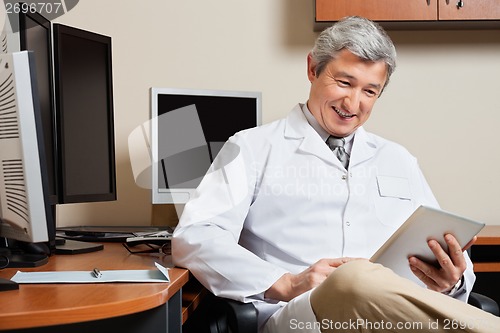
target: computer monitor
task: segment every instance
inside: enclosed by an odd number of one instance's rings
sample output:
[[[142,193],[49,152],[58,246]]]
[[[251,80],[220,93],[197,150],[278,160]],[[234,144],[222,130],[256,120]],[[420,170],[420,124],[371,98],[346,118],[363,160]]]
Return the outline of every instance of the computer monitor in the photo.
[[[35,12],[25,12],[21,11],[19,15],[20,50],[26,50],[33,51],[36,65],[36,73],[38,89],[38,94],[40,101],[40,110],[43,129],[45,152],[47,159],[47,170],[48,174],[50,202],[53,206],[59,202],[57,192],[58,182],[57,171],[56,137],[55,118],[56,120],[54,100],[53,78],[52,36],[52,29],[51,22],[43,16]]]
[[[32,52],[23,51],[9,54],[0,55],[0,237],[4,237],[5,242],[16,240],[26,244],[48,242],[50,234],[55,234],[52,213],[49,200],[47,175],[42,130],[42,121],[40,115],[34,56]],[[48,259],[47,255],[25,255],[10,251],[9,244],[1,244],[0,257],[1,264],[10,267],[25,267],[36,266],[46,263]]]
[[[152,161],[152,204],[182,204],[187,202],[191,197],[225,142],[235,133],[261,124],[261,93],[256,92],[223,91],[165,88],[151,88],[151,139]]]
[[[0,33],[0,53],[4,54],[8,53],[8,36],[6,30],[6,25],[4,22],[4,27],[3,27],[1,32]]]
[[[113,107],[111,55],[111,38],[71,27],[58,25],[54,28],[50,21],[40,14],[31,11],[21,12],[15,15],[9,15],[8,25],[13,21],[17,34],[10,33],[7,50],[19,49],[33,51],[36,64],[36,74],[41,104],[39,109],[46,157],[46,167],[49,185],[49,201],[51,205],[55,230],[56,204],[103,201],[116,200]],[[55,246],[55,231],[49,234],[49,248],[53,251],[60,252],[88,251],[89,247],[74,243]],[[100,247],[90,246],[96,250]]]
[[[54,52],[56,111],[57,115],[59,175],[59,204],[116,200],[114,131],[111,37],[59,24],[54,24]]]

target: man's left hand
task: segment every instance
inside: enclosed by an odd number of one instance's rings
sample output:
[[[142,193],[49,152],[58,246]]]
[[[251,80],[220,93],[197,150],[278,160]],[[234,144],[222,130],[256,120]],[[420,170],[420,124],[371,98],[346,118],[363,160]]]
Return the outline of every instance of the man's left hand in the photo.
[[[448,254],[436,240],[429,240],[428,245],[438,261],[439,267],[427,263],[415,257],[410,257],[409,260],[410,267],[413,272],[429,289],[440,292],[445,292],[449,291],[460,281],[467,266],[463,252],[467,250],[478,239],[474,237],[463,250],[454,236],[450,234],[446,234],[444,238],[449,250]]]

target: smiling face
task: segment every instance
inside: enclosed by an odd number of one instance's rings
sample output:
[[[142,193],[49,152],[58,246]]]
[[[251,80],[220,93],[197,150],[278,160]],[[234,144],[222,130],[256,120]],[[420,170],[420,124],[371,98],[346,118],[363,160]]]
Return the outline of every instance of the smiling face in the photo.
[[[309,53],[308,60],[308,77],[311,83],[310,95],[307,105],[312,114],[319,123],[329,134],[340,137],[344,137],[349,135],[366,122],[370,115],[374,104],[384,87],[387,77],[387,70],[385,62],[381,61],[374,62],[361,59],[346,49],[337,54],[336,58],[331,60],[325,67],[318,77],[316,77],[316,64]]]

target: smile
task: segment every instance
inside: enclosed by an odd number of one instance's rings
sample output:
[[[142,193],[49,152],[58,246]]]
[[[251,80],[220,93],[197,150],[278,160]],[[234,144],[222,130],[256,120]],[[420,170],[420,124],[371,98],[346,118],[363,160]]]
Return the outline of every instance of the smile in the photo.
[[[355,116],[355,114],[344,113],[344,112],[338,109],[334,106],[333,107],[334,111],[341,117],[343,118],[347,118],[347,119],[351,118]]]

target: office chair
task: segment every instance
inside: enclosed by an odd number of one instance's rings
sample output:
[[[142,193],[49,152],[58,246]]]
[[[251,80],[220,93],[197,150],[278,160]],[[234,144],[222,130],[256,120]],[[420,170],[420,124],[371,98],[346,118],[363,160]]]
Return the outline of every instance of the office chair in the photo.
[[[472,292],[471,293],[468,300],[469,304],[481,309],[485,311],[493,314],[496,316],[500,316],[500,313],[499,306],[496,301],[484,295],[478,293]]]
[[[232,300],[216,297],[214,297],[214,301],[211,305],[212,310],[209,322],[209,333],[257,333],[258,329],[257,320],[257,313],[255,307],[250,303],[244,303]],[[483,310],[498,316],[500,315],[498,304],[493,299],[477,293],[471,292],[468,303]]]
[[[258,329],[257,318],[257,311],[252,303],[244,303],[237,301],[218,297],[214,297],[214,300],[209,322],[209,333],[257,333]]]

